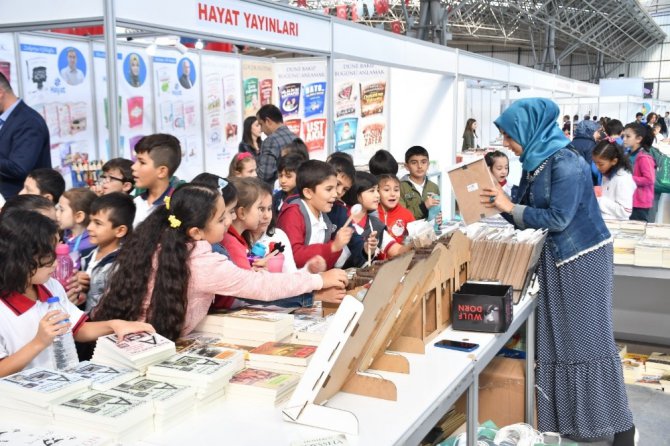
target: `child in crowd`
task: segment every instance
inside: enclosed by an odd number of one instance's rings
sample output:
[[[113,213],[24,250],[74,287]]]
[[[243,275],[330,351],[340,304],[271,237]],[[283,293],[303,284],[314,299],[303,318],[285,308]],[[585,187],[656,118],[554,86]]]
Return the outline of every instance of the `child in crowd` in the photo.
[[[257,175],[256,169],[257,169],[256,161],[252,153],[248,152],[242,152],[236,154],[231,161],[229,168],[229,177],[232,178],[237,177],[241,178],[250,177],[256,177]]]
[[[132,231],[135,214],[135,204],[128,194],[121,192],[113,192],[97,198],[91,205],[90,222],[88,226],[88,230],[91,243],[97,247],[90,254],[82,259],[82,270],[89,280],[89,288],[86,299],[86,312],[90,313],[100,300],[107,287],[109,277],[120,248],[124,240],[129,236]]]
[[[593,150],[593,161],[602,175],[602,196],[598,197],[599,206],[604,219],[629,220],[633,206],[633,195],[637,186],[632,176],[630,163],[623,151],[622,146],[618,145],[611,136],[596,145]]]
[[[70,254],[75,264],[75,268],[79,269],[80,261],[81,257],[88,255],[95,247],[91,242],[87,227],[89,223],[89,218],[91,205],[97,197],[90,189],[83,187],[70,189],[63,193],[56,208],[56,213],[60,229],[63,230],[63,241],[70,247]]]
[[[292,153],[281,157],[278,163],[278,181],[280,190],[275,193],[272,199],[272,209],[276,216],[278,215],[283,204],[289,196],[296,195],[296,173],[298,168],[305,160],[301,154],[297,153]]]
[[[296,153],[302,156],[305,161],[309,160],[309,154],[307,146],[301,138],[295,138],[293,141],[287,144],[282,147],[280,153],[280,157],[283,157],[287,155],[292,153]]]
[[[224,234],[228,231],[230,225],[235,220],[236,216],[235,209],[237,205],[237,191],[233,183],[219,176],[205,172],[196,176],[190,183],[194,185],[201,185],[220,190],[224,200],[226,217],[224,220],[225,225]],[[228,251],[223,247],[222,240],[212,244],[212,250],[229,258],[230,258]]]
[[[652,145],[657,145],[662,140],[661,129],[662,127],[660,123],[657,123],[653,125],[653,141]]]
[[[508,197],[511,197],[512,187],[507,181],[507,179],[509,172],[509,160],[506,154],[500,151],[497,150],[485,153],[485,161],[493,177],[500,187]]]
[[[57,239],[58,225],[49,218],[31,211],[15,209],[1,213],[0,222],[0,378],[30,367],[53,368],[53,351],[51,346],[55,337],[72,329],[75,340],[83,342],[92,341],[103,335],[114,333],[122,340],[126,334],[141,331],[153,331],[153,327],[145,323],[110,320],[103,322],[87,322],[87,316],[69,301],[62,286],[51,276],[55,268],[55,243]],[[67,313],[48,311],[47,298],[56,296]]]
[[[261,181],[256,178],[235,178],[232,181],[237,191],[237,204],[235,208],[236,217],[223,237],[222,244],[229,254],[228,258],[240,268],[250,270],[251,266],[247,257],[251,246],[242,235],[245,231],[256,231],[259,225],[261,216],[259,208],[261,204]]]
[[[340,258],[344,249],[351,239],[353,230],[350,226],[338,229],[330,220],[326,214],[332,210],[338,196],[337,187],[337,176],[334,168],[327,163],[316,160],[310,160],[303,163],[298,169],[296,182],[299,195],[295,200],[287,202],[283,207],[276,225],[285,232],[290,240],[297,268],[302,268],[308,260],[315,256],[319,255],[325,259],[327,268],[342,264],[346,261],[346,254],[340,263]]]
[[[377,177],[367,172],[363,172],[357,171],[355,178],[355,191],[358,203],[360,203],[367,214],[357,225],[363,229],[361,236],[365,242],[363,248],[366,258],[371,260],[392,258],[407,251],[402,245],[396,242],[395,238],[388,233],[386,226],[382,221],[373,214],[377,211],[380,204],[380,195]]]
[[[616,144],[623,146],[623,141],[622,134],[624,129],[623,125],[620,120],[615,119],[611,119],[607,121],[604,127],[605,132],[607,136],[614,139]]]
[[[427,218],[429,209],[440,204],[440,200],[433,197],[440,195],[439,187],[434,183],[427,179],[426,175],[429,167],[429,155],[426,149],[420,146],[413,146],[408,149],[405,154],[405,164],[410,173],[402,178],[400,186],[401,190],[400,203],[411,212],[417,220]]]
[[[382,149],[376,152],[370,159],[368,164],[370,173],[377,176],[389,174],[397,176],[398,168],[398,164],[397,162],[391,153]]]
[[[58,223],[56,207],[52,201],[40,195],[27,194],[25,195],[17,195],[9,199],[2,208],[2,213],[7,212],[13,209],[27,210],[37,212],[49,218],[55,222]]]
[[[346,274],[340,270],[330,270],[319,275],[299,271],[292,274],[259,272],[240,269],[220,254],[212,252],[212,244],[222,240],[230,215],[219,190],[202,185],[186,184],[176,189],[171,198],[155,209],[124,244],[117,259],[117,266],[111,276],[109,289],[93,313],[96,320],[120,317],[125,319],[147,321],[156,327],[157,332],[173,340],[191,332],[205,316],[216,294],[266,301],[297,295],[317,289],[334,287],[343,288],[347,282]]]
[[[133,161],[122,158],[113,158],[105,163],[102,168],[102,174],[99,178],[99,195],[110,194],[108,193],[119,192],[129,194],[133,191],[134,183],[132,169]]]
[[[157,207],[162,205],[165,197],[170,196],[179,181],[171,178],[181,164],[181,147],[178,139],[172,135],[164,134],[153,134],[144,137],[136,144],[135,149],[137,156],[137,160],[132,166],[132,175],[135,181],[135,187],[145,190],[135,197],[136,212],[134,226],[139,225]]]
[[[623,137],[625,146],[630,149],[629,160],[633,167],[633,179],[636,183],[637,187],[633,195],[633,208],[630,218],[631,220],[648,221],[650,210],[653,206],[654,198],[655,168],[655,163],[653,158],[649,152],[652,142],[652,137],[650,129],[644,125],[635,123],[627,124],[624,130]]]
[[[25,179],[23,188],[19,193],[20,195],[27,194],[41,195],[56,204],[65,190],[65,182],[61,174],[56,170],[49,168],[42,168],[31,171]]]
[[[392,174],[386,174],[378,176],[378,182],[380,198],[380,202],[378,208],[378,216],[397,243],[402,244],[407,234],[407,224],[415,220],[411,212],[400,204],[400,182],[396,176]]]

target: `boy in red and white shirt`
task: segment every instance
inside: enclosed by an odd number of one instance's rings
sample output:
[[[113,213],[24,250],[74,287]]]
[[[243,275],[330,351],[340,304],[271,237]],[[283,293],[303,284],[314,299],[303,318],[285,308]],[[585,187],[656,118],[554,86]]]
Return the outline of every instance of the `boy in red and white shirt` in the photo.
[[[379,184],[380,202],[378,208],[379,219],[385,224],[390,234],[398,243],[402,244],[407,234],[407,224],[415,220],[414,215],[406,208],[400,204],[400,182],[396,176],[388,174],[379,176]]]

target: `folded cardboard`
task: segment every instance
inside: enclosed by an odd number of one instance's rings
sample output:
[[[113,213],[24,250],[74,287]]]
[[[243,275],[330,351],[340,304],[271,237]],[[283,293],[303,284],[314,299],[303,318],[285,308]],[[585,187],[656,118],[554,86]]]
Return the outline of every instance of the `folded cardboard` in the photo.
[[[452,329],[457,330],[487,332],[506,332],[513,319],[512,300],[513,290],[511,286],[466,282],[459,291],[453,293],[452,314]]]
[[[461,215],[466,224],[470,224],[499,213],[495,207],[485,207],[482,202],[482,189],[487,188],[496,189],[496,186],[484,159],[480,158],[472,162],[459,164],[449,169],[448,174]]]

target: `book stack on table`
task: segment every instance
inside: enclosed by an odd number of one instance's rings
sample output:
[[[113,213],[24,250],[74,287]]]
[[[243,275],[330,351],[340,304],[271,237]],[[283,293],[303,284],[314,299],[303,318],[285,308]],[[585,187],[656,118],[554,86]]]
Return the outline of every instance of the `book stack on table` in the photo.
[[[97,434],[90,434],[65,430],[51,426],[46,427],[28,426],[20,425],[15,423],[4,422],[0,424],[0,444],[6,445],[17,446],[54,445],[55,446],[108,446],[112,443],[110,438]]]
[[[251,309],[243,309],[235,312],[211,314],[205,317],[201,323],[196,327],[196,331],[216,334],[221,336],[224,341],[234,344],[257,346],[266,342],[283,340],[292,334],[294,317],[292,314]]]
[[[9,419],[23,422],[27,421],[33,424],[49,424],[53,422],[53,414],[51,406],[67,400],[88,390],[91,384],[89,380],[78,375],[42,368],[31,368],[0,379],[0,417],[5,420]]]
[[[296,374],[284,373],[270,371],[251,368],[246,368],[234,376],[230,381],[227,398],[230,401],[249,402],[253,404],[259,404],[267,406],[274,406],[279,405],[287,401],[290,397],[300,380],[300,376]]]
[[[89,361],[85,361],[78,364],[79,365],[67,371],[90,381],[92,390],[105,391],[139,376],[139,371],[135,369],[118,366],[110,366],[101,364],[97,364]]]
[[[124,396],[128,395],[135,398],[149,402],[153,407],[154,415],[153,419],[154,429],[158,433],[190,418],[194,411],[196,402],[194,387],[169,383],[140,377],[114,387],[110,391]]]
[[[148,368],[146,378],[178,385],[194,386],[196,392],[196,406],[199,410],[224,396],[227,385],[233,375],[244,367],[244,358],[242,352],[230,350],[234,352],[229,359],[224,360],[208,358],[190,354],[178,354]]]
[[[130,441],[138,439],[153,431],[153,405],[148,401],[110,391],[105,392],[89,391],[57,405],[53,406],[54,418],[57,425],[64,428],[103,434],[117,441]]]
[[[174,355],[176,351],[174,342],[156,333],[140,332],[126,335],[122,342],[118,342],[116,335],[109,335],[98,338],[92,359],[94,363],[116,366],[123,366],[132,368],[137,370],[143,375],[146,371],[148,366],[161,361],[169,357]]]
[[[267,342],[249,352],[249,358],[248,365],[250,368],[274,371],[279,372],[285,372],[303,374],[313,355],[316,350],[315,346],[287,343],[271,342]]]

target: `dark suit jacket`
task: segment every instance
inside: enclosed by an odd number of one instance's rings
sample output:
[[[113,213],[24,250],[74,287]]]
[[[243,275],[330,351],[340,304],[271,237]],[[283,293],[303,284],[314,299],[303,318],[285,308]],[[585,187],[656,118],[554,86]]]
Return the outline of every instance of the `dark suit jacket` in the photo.
[[[183,88],[188,89],[189,89],[192,87],[189,77],[184,74],[183,74],[179,77],[179,81]]]
[[[6,199],[15,195],[22,189],[24,181],[30,171],[39,168],[51,168],[50,146],[49,131],[45,122],[39,113],[21,101],[12,112],[0,130],[0,192]]]

